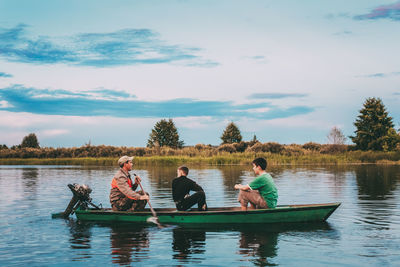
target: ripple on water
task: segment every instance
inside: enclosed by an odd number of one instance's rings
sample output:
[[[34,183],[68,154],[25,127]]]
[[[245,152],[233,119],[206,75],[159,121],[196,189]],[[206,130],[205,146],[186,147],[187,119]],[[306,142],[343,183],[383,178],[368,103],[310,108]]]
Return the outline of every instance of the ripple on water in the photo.
[[[51,213],[63,211],[73,195],[65,185],[72,182],[89,184],[92,188],[94,203],[105,203],[104,207],[109,207],[108,197],[110,181],[117,168],[43,167],[37,166],[33,168],[11,166],[6,168],[0,166],[0,210],[3,216],[0,222],[0,266],[25,265],[41,266],[48,265],[157,265],[175,266],[180,265],[232,266],[277,265],[292,266],[319,265],[362,266],[398,265],[400,246],[400,180],[398,167],[358,166],[345,167],[339,166],[312,168],[278,168],[272,173],[278,187],[280,204],[338,202],[343,203],[329,219],[328,223],[320,225],[307,224],[230,227],[192,229],[185,227],[169,227],[162,229],[149,225],[140,227],[130,224],[103,225],[82,223],[75,220],[51,220]],[[254,177],[247,166],[191,168],[191,175],[206,191],[209,206],[237,206],[237,192],[232,188],[236,182],[246,183]],[[170,186],[176,172],[175,167],[153,167],[136,171],[143,177],[145,189],[151,193],[153,207],[173,207]],[[13,180],[17,186],[10,188],[8,181],[2,177]]]

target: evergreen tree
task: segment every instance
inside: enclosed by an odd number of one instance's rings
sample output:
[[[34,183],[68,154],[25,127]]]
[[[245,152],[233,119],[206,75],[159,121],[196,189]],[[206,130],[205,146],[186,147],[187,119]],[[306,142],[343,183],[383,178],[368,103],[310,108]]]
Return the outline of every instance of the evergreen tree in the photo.
[[[223,144],[228,144],[237,143],[241,142],[242,138],[239,128],[232,122],[228,124],[221,137],[222,143]]]
[[[259,142],[255,134],[254,133],[253,139],[250,141],[255,143],[258,142]]]
[[[253,139],[248,142],[247,143],[249,147],[250,147],[259,142],[259,141],[254,133]]]
[[[24,137],[20,146],[22,147],[20,148],[40,148],[38,140],[35,134],[34,133],[30,133],[30,134]]]
[[[167,146],[173,148],[182,148],[184,143],[184,142],[179,140],[179,135],[174,123],[172,119],[167,120],[163,119],[156,123],[149,136],[147,147],[162,146]]]
[[[394,150],[400,141],[400,137],[396,132],[393,127],[392,117],[388,116],[388,113],[381,99],[377,98],[368,98],[365,102],[361,110],[359,115],[354,123],[356,127],[355,136],[350,137],[356,145],[356,149],[365,150],[372,150],[385,151]]]

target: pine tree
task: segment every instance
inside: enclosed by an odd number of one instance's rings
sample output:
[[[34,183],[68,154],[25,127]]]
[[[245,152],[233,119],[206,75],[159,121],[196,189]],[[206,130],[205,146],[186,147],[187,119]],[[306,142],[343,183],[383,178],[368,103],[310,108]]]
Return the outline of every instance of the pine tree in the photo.
[[[222,144],[226,144],[239,143],[242,139],[242,137],[239,128],[232,122],[228,124],[221,137],[222,143]]]
[[[365,150],[390,151],[395,149],[398,142],[400,142],[400,138],[393,127],[392,117],[388,116],[388,113],[381,99],[377,98],[368,98],[365,102],[354,124],[356,127],[355,136],[350,137],[356,145],[356,149]]]
[[[34,133],[30,133],[30,134],[24,137],[20,146],[22,147],[20,148],[40,148],[38,140],[35,134]]]
[[[182,148],[184,143],[184,142],[179,140],[179,135],[174,123],[172,119],[167,120],[163,119],[156,123],[149,136],[147,147],[151,147],[160,146],[158,147],[167,146],[173,148]]]

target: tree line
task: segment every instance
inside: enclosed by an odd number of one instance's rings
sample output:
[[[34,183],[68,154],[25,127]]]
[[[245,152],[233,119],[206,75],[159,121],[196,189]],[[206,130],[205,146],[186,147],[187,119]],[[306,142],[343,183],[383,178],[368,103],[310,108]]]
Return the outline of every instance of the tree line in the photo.
[[[251,141],[244,141],[237,125],[233,122],[228,123],[221,136],[221,144],[217,146],[198,144],[194,146],[184,146],[184,141],[180,139],[178,131],[172,119],[163,119],[157,122],[151,131],[147,143],[147,147],[135,147],[94,146],[87,144],[81,147],[67,148],[40,148],[39,142],[36,135],[32,133],[24,137],[20,145],[16,145],[9,148],[5,145],[0,145],[0,158],[27,158],[31,157],[42,158],[85,157],[117,157],[123,154],[142,156],[165,155],[178,155],[193,156],[197,155],[212,156],[222,153],[249,152],[268,152],[289,155],[301,155],[309,153],[337,153],[351,150],[400,151],[400,135],[394,128],[393,119],[389,116],[381,99],[377,98],[367,98],[354,124],[356,128],[353,136],[349,136],[354,145],[345,145],[346,138],[338,127],[333,127],[327,136],[328,144],[321,144],[310,142],[303,145],[284,145],[274,142],[260,143],[255,134]]]

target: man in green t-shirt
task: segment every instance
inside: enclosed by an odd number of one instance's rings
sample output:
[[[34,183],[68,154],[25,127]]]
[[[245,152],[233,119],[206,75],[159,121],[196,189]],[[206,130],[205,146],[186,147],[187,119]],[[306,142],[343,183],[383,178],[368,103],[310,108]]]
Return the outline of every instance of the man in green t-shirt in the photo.
[[[275,208],[277,203],[278,195],[276,187],[271,175],[266,172],[267,162],[264,158],[256,158],[252,163],[254,172],[257,176],[250,184],[246,185],[237,184],[233,187],[241,192],[239,192],[238,200],[241,204],[241,209],[246,212],[248,203],[250,203],[251,209],[256,209]]]

